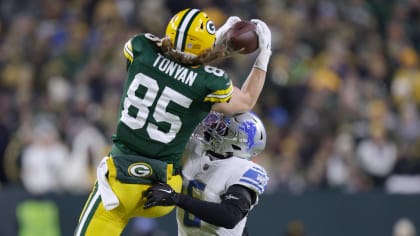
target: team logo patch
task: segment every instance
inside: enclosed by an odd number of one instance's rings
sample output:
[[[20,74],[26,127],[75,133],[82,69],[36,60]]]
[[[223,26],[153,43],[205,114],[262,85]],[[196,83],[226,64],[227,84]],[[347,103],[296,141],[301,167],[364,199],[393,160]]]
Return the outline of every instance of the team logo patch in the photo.
[[[146,163],[142,162],[138,163],[131,164],[128,168],[128,173],[132,176],[138,177],[142,178],[151,176],[153,172],[153,171],[150,165]]]
[[[256,125],[252,122],[243,122],[242,124],[241,122],[239,129],[241,130],[247,134],[247,150],[249,150],[255,145],[254,138],[257,130]]]
[[[207,20],[206,28],[208,32],[208,33],[212,35],[216,33],[216,28],[213,22],[214,21],[209,20],[208,22]]]

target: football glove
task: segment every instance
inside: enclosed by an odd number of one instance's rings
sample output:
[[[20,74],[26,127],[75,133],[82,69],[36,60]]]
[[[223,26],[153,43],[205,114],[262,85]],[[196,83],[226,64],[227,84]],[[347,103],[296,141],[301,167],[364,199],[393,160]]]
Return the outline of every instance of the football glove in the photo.
[[[219,45],[223,44],[225,39],[226,33],[235,23],[240,21],[242,20],[238,17],[236,16],[232,16],[227,19],[227,20],[216,32],[216,38],[215,45]]]
[[[271,56],[271,32],[266,23],[261,20],[257,19],[253,19],[250,21],[256,23],[256,32],[258,36],[259,50],[260,50],[259,55],[258,55],[254,64],[254,67],[258,68],[262,70],[267,71],[269,60]]]
[[[171,206],[177,204],[179,199],[179,193],[175,192],[169,184],[163,183],[160,182],[150,187],[146,190],[145,195],[147,199],[145,203],[143,209],[147,209],[154,206]]]

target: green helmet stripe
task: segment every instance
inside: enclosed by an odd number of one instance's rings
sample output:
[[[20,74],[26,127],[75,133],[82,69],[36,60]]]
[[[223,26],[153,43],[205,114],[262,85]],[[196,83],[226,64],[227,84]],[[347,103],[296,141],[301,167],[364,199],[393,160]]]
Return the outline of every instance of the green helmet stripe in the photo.
[[[188,31],[191,25],[195,18],[200,12],[198,9],[191,9],[186,12],[186,13],[182,19],[181,19],[177,32],[175,36],[175,40],[174,45],[175,43],[175,48],[182,51],[185,49],[185,46],[187,38]]]
[[[184,34],[182,45],[181,51],[184,51],[185,49],[186,44],[187,40],[187,34],[194,20],[200,12],[199,11],[195,13],[189,22],[185,31]]]

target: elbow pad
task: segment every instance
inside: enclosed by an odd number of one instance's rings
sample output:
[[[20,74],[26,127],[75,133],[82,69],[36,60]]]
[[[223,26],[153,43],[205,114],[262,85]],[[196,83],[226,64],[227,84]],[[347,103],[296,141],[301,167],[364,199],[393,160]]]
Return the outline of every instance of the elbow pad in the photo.
[[[241,212],[242,213],[241,220],[249,211],[251,206],[252,200],[253,199],[250,191],[246,188],[242,186],[238,185],[233,185],[228,189],[226,193],[221,196],[222,202],[222,204],[228,204],[233,205],[238,208]]]

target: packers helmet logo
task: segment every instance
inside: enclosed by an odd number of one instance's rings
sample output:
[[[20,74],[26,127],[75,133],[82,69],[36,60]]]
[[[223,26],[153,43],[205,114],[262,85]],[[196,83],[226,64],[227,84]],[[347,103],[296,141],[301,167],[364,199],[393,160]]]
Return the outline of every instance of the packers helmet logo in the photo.
[[[141,162],[142,163],[135,163],[130,165],[128,169],[128,173],[132,176],[139,177],[147,177],[151,176],[153,172],[151,167],[149,164]]]
[[[216,28],[213,22],[214,21],[209,20],[208,22],[207,20],[206,28],[209,34],[214,35],[216,32]]]

